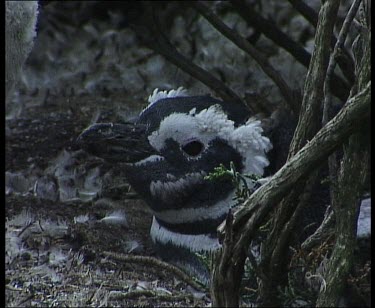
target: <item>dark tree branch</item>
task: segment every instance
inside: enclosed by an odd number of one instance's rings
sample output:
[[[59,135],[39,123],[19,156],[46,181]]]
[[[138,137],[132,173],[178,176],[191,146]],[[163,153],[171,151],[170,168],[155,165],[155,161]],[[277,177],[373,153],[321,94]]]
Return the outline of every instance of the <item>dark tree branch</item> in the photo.
[[[197,290],[202,291],[206,291],[205,287],[196,282],[192,278],[179,268],[173,265],[153,257],[133,255],[130,255],[105,251],[102,253],[107,257],[126,263],[135,263],[142,264],[147,267],[154,267],[170,273],[179,279],[185,282],[193,287]]]
[[[306,77],[302,105],[300,110],[299,119],[291,144],[288,156],[288,161],[301,149],[303,145],[315,135],[320,126],[320,108],[323,97],[323,89],[327,67],[329,60],[331,39],[338,9],[340,2],[339,0],[327,1],[322,5],[319,15],[315,38],[315,46]],[[286,278],[288,259],[288,250],[292,238],[290,234],[294,226],[296,210],[305,207],[311,194],[306,191],[315,184],[318,174],[314,171],[314,175],[307,178],[303,178],[297,182],[291,191],[281,202],[276,211],[273,221],[274,228],[265,241],[264,245],[265,249],[262,258],[262,266],[267,272],[267,279],[260,284],[260,294],[263,301],[262,305],[271,306],[277,306],[279,305],[275,291],[279,285],[284,285]],[[303,196],[299,202],[299,196]]]
[[[179,52],[169,41],[163,33],[158,18],[156,17],[155,10],[157,10],[157,4],[153,4],[151,1],[145,4],[146,16],[143,20],[144,21],[144,25],[139,24],[132,27],[137,34],[148,47],[165,57],[169,61],[190,75],[203,83],[224,100],[243,103],[241,98],[232,90],[228,87],[220,80],[207,71],[195,64]]]
[[[238,277],[242,277],[243,271],[243,267],[238,267],[236,271],[232,272],[229,272],[229,276],[230,284],[227,283],[228,279],[227,275],[228,273],[228,265],[231,261],[231,257],[230,252],[233,248],[233,238],[232,229],[233,215],[230,210],[226,219],[226,224],[224,242],[225,247],[230,247],[230,249],[224,251],[220,250],[217,254],[221,255],[218,266],[213,268],[211,276],[212,276],[211,282],[212,306],[215,307],[237,307],[239,300],[239,293],[241,281]],[[245,262],[246,257],[246,253],[243,253],[240,262]]]
[[[200,1],[189,3],[204,17],[220,32],[240,48],[250,55],[259,65],[266,74],[272,79],[279,89],[286,102],[290,105],[292,110],[297,111],[299,110],[299,94],[291,89],[287,83],[282,77],[269,63],[267,58],[260,53],[244,38],[240,36],[223,23],[218,16],[211,11],[205,4]]]
[[[307,251],[312,249],[315,245],[317,245],[321,243],[328,238],[328,237],[333,235],[333,229],[334,215],[331,206],[329,206],[326,210],[323,221],[316,231],[310,236],[301,244],[301,248]]]
[[[342,48],[342,53],[337,61],[342,71],[347,79],[351,85],[354,83],[355,76],[354,75],[354,64],[352,59],[348,51],[344,48]],[[310,22],[310,24],[316,27],[318,19],[318,13],[313,9],[301,0],[288,0],[295,9]],[[336,38],[333,34],[332,41],[332,46],[333,48],[336,42]],[[346,99],[342,100],[340,96],[341,101],[346,101]],[[349,97],[347,93],[346,98]],[[333,94],[337,95],[336,92]],[[333,85],[332,86],[333,89]]]
[[[289,53],[300,63],[304,66],[308,68],[311,58],[311,54],[298,43],[293,40],[276,26],[275,23],[262,17],[259,13],[255,11],[253,7],[246,4],[245,0],[231,0],[231,3],[244,20],[258,31],[262,33],[276,44],[287,51]],[[332,76],[331,85],[334,95],[344,102],[347,98],[349,94],[349,86],[343,79],[336,75]],[[345,75],[352,84],[354,82],[353,75],[353,70],[350,73]]]
[[[280,199],[302,178],[317,167],[333,151],[351,134],[360,129],[359,123],[369,120],[370,115],[371,85],[371,81],[369,81],[364,90],[359,93],[348,101],[340,112],[319,131],[316,136],[294,155],[271,179],[252,194],[249,198],[234,214],[233,229],[239,237],[235,246],[235,252],[243,243],[247,247],[256,228],[263,222],[262,220],[265,216]],[[218,229],[223,232],[224,223]]]
[[[268,38],[287,51],[299,62],[306,67],[308,67],[310,60],[311,55],[298,43],[293,40],[276,26],[274,22],[263,17],[257,12],[256,12],[252,6],[247,5],[244,0],[231,0],[232,4],[240,16],[251,26],[262,33]]]
[[[288,0],[295,9],[313,26],[316,27],[318,22],[318,16],[317,12],[305,3],[304,1],[300,0]]]
[[[320,123],[319,119],[320,111],[319,111],[323,97],[323,88],[329,59],[331,39],[336,16],[339,5],[339,0],[333,1],[326,1],[323,5],[319,14],[320,23],[318,22],[315,38],[315,45],[320,47],[314,49],[311,62],[307,74],[305,83],[304,92],[300,115],[295,134],[291,143],[289,154],[289,158],[295,154],[302,146],[306,141],[312,138],[318,129]]]
[[[333,90],[331,81],[333,76],[336,63],[338,55],[344,46],[344,43],[351,24],[358,10],[361,0],[355,0],[352,4],[348,12],[341,29],[336,43],[333,51],[330,58],[325,82],[324,85],[324,99],[323,110],[322,125],[324,126],[329,120],[332,116],[332,103],[331,90]],[[333,152],[328,158],[329,176],[331,184],[330,193],[331,198],[331,202],[335,203],[334,199],[336,196],[333,190],[337,185],[337,175],[339,163],[338,161],[337,152]]]
[[[225,279],[225,283],[230,284],[233,280],[233,273],[237,273],[243,268],[244,264],[243,257],[255,233],[259,227],[263,223],[266,216],[288,191],[302,178],[311,172],[351,134],[360,128],[357,125],[365,119],[369,119],[369,115],[371,95],[371,80],[367,85],[364,90],[348,101],[341,111],[317,133],[315,137],[308,143],[295,155],[266,183],[253,193],[245,203],[234,213],[233,230],[234,245],[227,246],[224,241],[223,249],[220,253],[214,265],[213,278],[215,281],[218,266],[221,262],[220,254],[230,255],[230,258],[226,258],[227,262],[226,267],[228,272],[220,279]],[[218,229],[219,232],[223,233],[225,229],[225,222]],[[213,288],[211,293],[223,292],[223,290]],[[242,277],[236,277],[238,280]],[[225,303],[218,303],[222,305]]]
[[[367,136],[362,132],[358,132],[349,137],[349,142],[344,143],[344,157],[341,164],[338,176],[338,187],[335,198],[336,201],[331,203],[334,209],[336,224],[335,231],[336,239],[332,253],[327,266],[327,270],[324,274],[327,286],[325,292],[320,292],[316,306],[319,307],[337,307],[342,296],[354,259],[354,248],[356,245],[356,228],[364,185],[367,175],[369,161],[370,157]]]
[[[307,74],[304,89],[304,94],[298,124],[291,143],[288,158],[289,159],[309,140],[315,135],[320,126],[320,110],[321,102],[324,98],[323,91],[325,76],[329,60],[330,48],[332,35],[337,13],[339,6],[339,0],[333,1],[326,1],[322,6],[319,14],[315,38],[315,47]],[[285,217],[287,213],[293,212],[297,206],[296,195],[303,193],[305,187],[305,181],[301,180],[296,186],[291,193],[283,199],[277,212],[278,213],[275,219],[275,224],[281,228],[288,221],[288,217]],[[284,246],[277,249],[280,251],[285,250],[288,246],[277,240],[278,234],[281,230],[275,230],[266,241],[277,244],[270,248],[271,251],[277,247],[274,246]]]
[[[362,0],[354,0],[345,19],[341,29],[333,51],[329,61],[329,64],[327,70],[326,79],[324,85],[324,90],[325,96],[324,103],[322,124],[325,125],[330,118],[331,110],[331,96],[330,92],[334,89],[332,89],[331,81],[333,77],[338,55],[344,46],[345,40],[349,30],[351,24],[358,10],[360,4]]]
[[[368,167],[370,163],[369,134],[369,126],[365,118],[364,128],[352,135],[344,145],[343,149],[344,155],[337,173],[336,189],[333,190],[333,195],[332,206],[334,211],[336,224],[335,229],[336,238],[333,250],[324,277],[327,282],[327,287],[326,291],[320,293],[317,302],[317,307],[333,307],[337,306],[351,269],[353,265],[354,251],[359,210],[365,184],[367,180],[369,171]],[[359,41],[363,49],[363,53],[355,53],[355,59],[358,64],[359,69],[357,74],[358,78],[356,86],[352,89],[353,95],[357,90],[362,91],[367,88],[369,83],[371,83],[371,58],[370,54],[371,48],[371,32],[370,31],[359,34]],[[350,21],[356,10],[356,2],[354,2],[346,20]]]
[[[306,207],[311,204],[310,202],[316,182],[319,178],[319,167],[318,170],[313,171],[306,181],[302,179],[295,184],[292,192],[285,197],[277,208],[272,223],[273,227],[262,247],[262,259],[260,265],[261,270],[265,273],[260,286],[260,296],[263,300],[262,304],[266,306],[278,306],[282,304],[277,301],[278,296],[277,291],[279,286],[287,283],[288,266],[290,259],[290,248],[296,238],[298,238],[295,233],[296,225],[304,210],[309,211]]]

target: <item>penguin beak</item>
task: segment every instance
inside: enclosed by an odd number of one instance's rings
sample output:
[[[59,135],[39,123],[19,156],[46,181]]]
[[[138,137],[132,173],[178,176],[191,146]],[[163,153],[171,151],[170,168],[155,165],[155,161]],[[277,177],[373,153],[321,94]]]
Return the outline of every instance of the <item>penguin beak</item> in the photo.
[[[146,125],[131,123],[118,124],[110,123],[97,123],[90,126],[83,131],[77,139],[77,144],[85,151],[93,155],[104,159],[111,163],[121,162],[124,163],[133,163],[143,159],[149,156],[157,153],[150,145],[147,138],[146,129]]]

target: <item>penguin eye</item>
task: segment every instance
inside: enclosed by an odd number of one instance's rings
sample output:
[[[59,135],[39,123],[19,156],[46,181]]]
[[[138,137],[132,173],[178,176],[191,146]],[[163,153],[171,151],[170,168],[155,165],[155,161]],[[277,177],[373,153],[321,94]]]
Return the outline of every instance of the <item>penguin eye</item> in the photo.
[[[204,147],[202,143],[198,141],[192,141],[181,147],[182,151],[183,151],[190,156],[195,156],[199,155],[202,151]]]

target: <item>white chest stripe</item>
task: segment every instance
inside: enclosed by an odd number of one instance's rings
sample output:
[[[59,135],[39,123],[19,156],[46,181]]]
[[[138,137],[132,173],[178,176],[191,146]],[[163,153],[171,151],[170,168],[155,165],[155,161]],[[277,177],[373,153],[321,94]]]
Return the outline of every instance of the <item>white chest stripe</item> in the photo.
[[[217,239],[212,238],[207,235],[202,234],[200,235],[190,235],[175,233],[170,231],[163,227],[159,225],[159,224],[154,217],[153,220],[150,232],[151,237],[154,242],[158,241],[164,244],[171,243],[177,247],[184,247],[189,249],[194,252],[205,251],[212,251],[217,249],[221,247]]]
[[[157,181],[152,181],[150,185],[150,193],[155,197],[160,198],[163,202],[168,202],[171,196],[175,196],[181,193],[183,194],[189,187],[194,186],[198,184],[203,181],[206,172],[202,171],[201,172],[187,173],[184,177],[177,180],[163,182],[159,180]]]
[[[162,156],[158,155],[152,155],[148,157],[137,162],[130,164],[131,165],[138,166],[142,166],[146,164],[147,163],[153,163],[164,160],[166,159]]]
[[[204,207],[204,206],[197,208],[185,208],[173,210],[167,210],[158,212],[154,212],[154,214],[158,219],[170,224],[191,223],[207,219],[216,219],[222,216],[227,213],[230,207],[233,203],[233,199],[235,192],[233,191],[224,199],[213,205],[209,207]]]

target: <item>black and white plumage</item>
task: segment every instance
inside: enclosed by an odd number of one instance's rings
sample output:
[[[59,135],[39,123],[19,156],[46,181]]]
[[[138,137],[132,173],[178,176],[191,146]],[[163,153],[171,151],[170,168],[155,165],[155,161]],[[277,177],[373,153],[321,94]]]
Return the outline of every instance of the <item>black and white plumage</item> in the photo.
[[[151,208],[154,216],[150,233],[158,252],[163,258],[179,264],[188,269],[202,279],[207,281],[204,270],[191,252],[211,251],[220,247],[216,231],[217,227],[225,218],[233,202],[235,187],[231,180],[206,180],[205,176],[221,164],[229,168],[230,162],[234,163],[236,170],[243,174],[253,174],[262,176],[267,166],[267,172],[274,172],[284,163],[295,125],[290,118],[274,125],[278,127],[266,133],[272,138],[274,149],[269,138],[263,135],[262,122],[251,116],[246,107],[239,104],[226,102],[207,96],[188,96],[186,90],[180,88],[169,92],[156,90],[149,98],[149,105],[140,114],[136,122],[123,124],[103,123],[94,124],[85,130],[78,139],[82,147],[91,153],[114,163],[123,162],[130,183]],[[329,199],[328,190],[319,186],[311,201],[315,208],[304,213],[300,220],[301,229],[315,221],[316,228],[322,219]],[[270,167],[267,155],[272,161]],[[248,182],[250,189],[254,183]]]
[[[179,253],[185,249],[193,252],[214,250],[220,246],[216,233],[217,226],[224,220],[233,201],[235,189],[231,180],[205,180],[206,176],[221,164],[229,168],[232,161],[240,173],[262,176],[265,168],[269,163],[266,154],[272,147],[270,140],[264,136],[260,121],[249,117],[249,112],[244,106],[215,99],[210,96],[188,96],[185,89],[180,88],[169,92],[156,90],[149,98],[149,106],[143,110],[135,124],[94,124],[84,131],[79,138],[82,147],[93,154],[113,162],[125,162],[126,174],[131,185],[148,204],[154,215],[150,233],[153,240],[159,247],[164,245],[176,248]]]
[[[151,230],[151,235],[155,241],[166,243],[170,241],[176,245],[184,246],[193,251],[210,250],[218,247],[216,235],[216,228],[225,218],[234,195],[234,188],[231,180],[216,182],[203,179],[216,167],[223,163],[228,169],[232,160],[238,170],[244,173],[262,175],[264,167],[269,164],[265,154],[271,147],[270,141],[261,134],[262,130],[259,122],[251,118],[248,122],[244,121],[244,110],[209,97],[186,97],[180,96],[160,99],[150,98],[151,105],[140,114],[139,122],[148,125],[148,139],[150,144],[159,154],[147,158],[128,167],[129,180],[135,189],[139,191],[153,210],[155,216]]]

